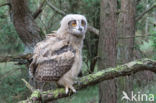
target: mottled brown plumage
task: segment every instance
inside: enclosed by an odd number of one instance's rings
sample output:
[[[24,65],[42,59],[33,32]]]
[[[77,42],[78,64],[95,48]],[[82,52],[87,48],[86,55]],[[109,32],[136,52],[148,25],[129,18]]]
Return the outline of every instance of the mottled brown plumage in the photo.
[[[56,36],[55,32],[54,34],[48,35],[46,39],[43,41],[37,44],[35,48],[34,53],[33,60],[30,66],[30,70],[33,76],[36,80],[43,81],[58,81],[66,72],[70,70],[74,62],[74,57],[76,52],[77,51],[73,49],[72,45],[69,44],[68,41],[63,40]],[[52,48],[54,44],[50,44],[55,42],[55,46],[56,44],[60,47],[56,49],[54,49]],[[39,59],[41,60],[36,60]]]

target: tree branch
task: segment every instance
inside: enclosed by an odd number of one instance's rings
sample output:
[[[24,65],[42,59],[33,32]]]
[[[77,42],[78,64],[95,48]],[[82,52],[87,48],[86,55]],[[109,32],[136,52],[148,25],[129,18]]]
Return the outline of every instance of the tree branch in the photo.
[[[59,14],[63,16],[67,15],[66,14],[64,11],[59,9],[52,4],[48,1],[47,2],[48,6],[53,10],[57,12]],[[92,26],[88,25],[88,31],[95,33],[97,35],[99,35],[99,30],[95,28]]]
[[[47,4],[48,6],[59,14],[63,16],[67,15],[66,14],[63,10],[61,10],[56,7],[51,3],[50,4],[49,0],[47,0]]]
[[[3,3],[5,4],[0,4],[0,7],[5,6],[11,6],[10,3]]]
[[[43,1],[40,5],[38,9],[32,14],[34,15],[32,15],[34,19],[36,19],[42,11],[42,9],[44,5],[46,2],[46,0],[43,0]]]
[[[81,78],[78,79],[79,82],[73,86],[78,90],[87,86],[96,84],[105,80],[108,80],[113,79],[117,77],[123,76],[130,75],[137,72],[147,70],[151,71],[156,73],[156,61],[148,59],[144,59],[140,60],[136,60],[123,65],[118,66],[113,68],[108,68],[93,74],[90,74]],[[46,91],[41,92],[36,90],[32,93],[31,97],[30,97],[26,100],[19,102],[22,103],[32,103],[33,99],[31,98],[35,98],[35,100],[40,100],[44,102],[48,101],[57,100],[55,99],[66,97],[70,95],[68,94],[66,94],[64,88],[57,88],[59,89]],[[71,96],[74,93],[70,93]],[[38,101],[37,103],[39,103]]]
[[[141,35],[137,36],[132,36],[122,37],[118,37],[118,39],[126,39],[133,38],[146,37],[156,37],[153,35]]]
[[[24,54],[16,56],[0,56],[0,62],[19,62],[20,63],[24,61],[22,60],[30,60],[32,56],[32,54],[30,53],[26,54]]]
[[[156,3],[148,9],[144,11],[141,15],[136,18],[136,22],[138,22],[145,14],[149,12],[155,8],[156,8]]]
[[[88,31],[95,33],[98,37],[99,35],[99,30],[89,25],[88,26]]]

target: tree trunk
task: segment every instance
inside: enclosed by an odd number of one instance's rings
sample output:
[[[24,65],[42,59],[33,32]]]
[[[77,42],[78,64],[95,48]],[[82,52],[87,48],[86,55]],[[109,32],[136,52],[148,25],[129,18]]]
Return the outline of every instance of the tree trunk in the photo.
[[[113,0],[101,0],[101,4],[100,21],[100,33],[99,37],[98,52],[98,56],[100,57],[98,61],[98,66],[99,70],[106,69],[104,68],[110,67],[114,67],[116,64],[116,56],[117,52],[116,47],[117,41],[116,43],[117,33],[117,18],[116,14],[117,8],[117,1]],[[116,103],[117,98],[116,93],[117,89],[116,87],[116,83],[114,79],[106,81],[100,83],[99,88],[99,103]]]
[[[135,0],[121,0],[121,13],[119,14],[118,25],[118,36],[121,37],[134,37],[135,35],[135,16],[136,12],[135,7],[136,9]],[[118,57],[117,55],[118,64],[121,64],[126,63],[132,60],[133,60],[134,41],[135,38],[130,38],[126,39],[119,39],[118,42]],[[124,77],[122,77],[119,79],[118,80],[117,85],[119,96],[118,98],[121,98],[120,95],[121,97],[120,92],[121,94],[123,90],[127,92],[129,94],[133,87],[133,75]]]
[[[36,25],[36,24],[28,7],[28,0],[8,0],[11,5],[10,12],[11,19],[13,20],[13,23],[15,27],[16,31],[18,34],[20,38],[25,45],[25,52],[32,52],[33,48],[37,42],[40,42],[38,41],[42,40],[42,36],[40,28]]]
[[[135,7],[135,0],[121,0],[121,12],[119,16],[118,29],[118,36],[121,37],[134,37],[135,35],[135,13],[136,15],[135,9],[136,5]],[[118,42],[118,60],[119,64],[125,63],[131,61],[133,58],[134,41],[134,39],[136,38],[130,38],[126,39],[119,39]]]

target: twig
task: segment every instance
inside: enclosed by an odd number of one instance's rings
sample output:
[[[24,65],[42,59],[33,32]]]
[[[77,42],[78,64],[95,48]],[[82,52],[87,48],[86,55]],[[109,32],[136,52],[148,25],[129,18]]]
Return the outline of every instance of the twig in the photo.
[[[150,37],[151,36],[156,37],[153,35],[143,35],[139,36],[132,36],[122,37],[118,37],[118,39],[127,39],[131,38],[144,37]]]
[[[151,71],[156,73],[156,61],[148,59],[141,59],[143,60],[138,60],[130,62],[126,64],[122,65],[112,68],[108,68],[93,74],[90,74],[81,78],[78,79],[78,83],[74,86],[77,90],[83,88],[87,86],[96,84],[105,80],[108,80],[116,78],[121,76],[125,76],[130,75],[137,72],[147,70]],[[61,98],[69,96],[70,95],[65,93],[65,92],[64,88],[60,88],[59,90],[59,88],[55,90],[44,91],[39,93],[38,91],[37,94],[41,94],[36,98],[36,96],[35,94],[35,98],[39,100],[41,99],[43,102],[55,100],[59,98]],[[32,100],[32,94],[31,97],[27,99],[29,100],[23,101],[21,102],[24,103],[31,103],[33,102],[29,102],[27,101]],[[73,94],[71,93],[69,94],[71,95]],[[37,103],[39,103],[38,101]]]
[[[25,79],[21,79],[25,84],[28,89],[32,92],[35,90]]]
[[[51,27],[52,28],[51,26],[53,25],[51,24],[55,25],[56,21],[54,21],[54,18],[56,14],[55,12],[50,18],[48,24],[47,28],[49,31]]]
[[[62,10],[61,10],[56,7],[51,3],[50,4],[49,0],[47,0],[47,3],[49,7],[61,15],[65,16],[67,14]]]
[[[141,15],[136,18],[136,22],[138,22],[145,14],[149,12],[155,8],[156,8],[156,3],[148,9],[144,11]]]
[[[32,56],[32,54],[30,53],[26,54],[24,54],[16,56],[0,56],[0,62],[11,62],[11,61],[15,62],[19,62],[23,60],[30,60]]]
[[[88,29],[89,31],[95,33],[98,37],[99,35],[99,30],[89,25],[88,24]]]
[[[42,11],[42,9],[44,5],[46,2],[46,0],[43,0],[43,1],[40,5],[38,9],[33,13],[33,18],[36,19]]]

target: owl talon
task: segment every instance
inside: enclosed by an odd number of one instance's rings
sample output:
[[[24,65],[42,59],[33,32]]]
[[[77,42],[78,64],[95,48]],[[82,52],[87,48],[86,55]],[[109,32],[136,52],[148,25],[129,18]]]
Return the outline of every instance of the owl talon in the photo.
[[[71,89],[73,93],[76,93],[76,89],[72,86],[68,86],[70,87],[66,86],[65,88],[65,92],[67,95],[69,91],[69,87]]]
[[[67,87],[65,87],[65,93],[68,94],[69,90],[69,88]]]
[[[72,89],[73,93],[76,93],[76,90],[74,89]]]
[[[76,93],[76,89],[72,86],[70,86],[70,90],[71,89],[73,93]]]

